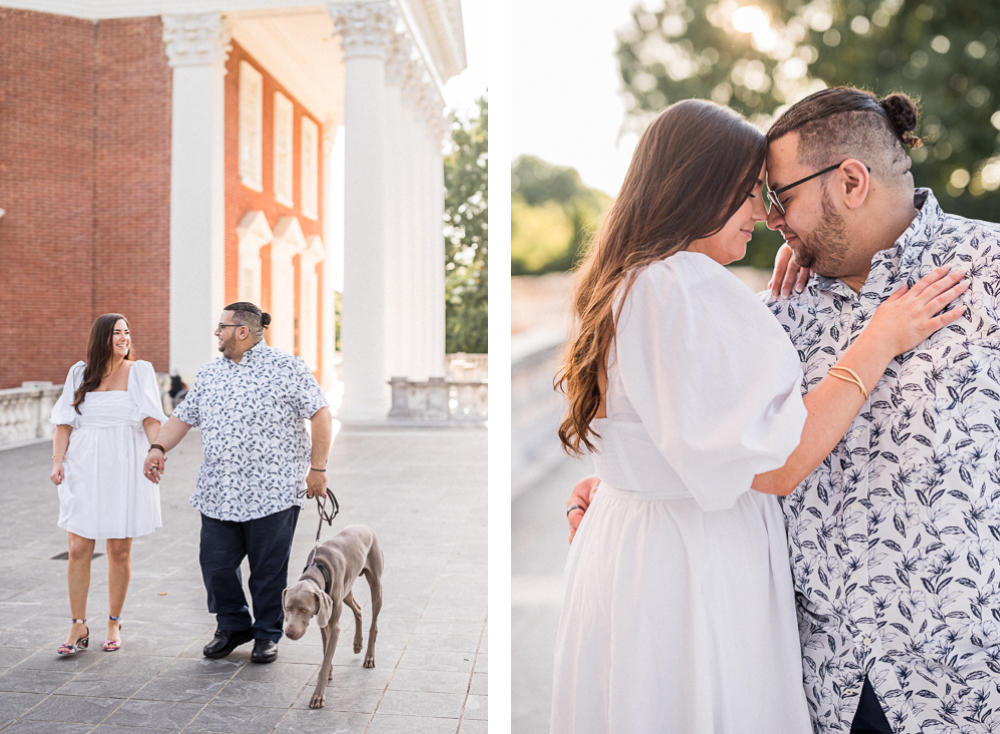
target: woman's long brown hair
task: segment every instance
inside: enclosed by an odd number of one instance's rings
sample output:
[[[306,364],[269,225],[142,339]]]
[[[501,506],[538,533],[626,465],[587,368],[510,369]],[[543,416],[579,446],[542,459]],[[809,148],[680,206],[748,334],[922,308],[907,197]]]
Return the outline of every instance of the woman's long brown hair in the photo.
[[[98,388],[113,354],[113,334],[115,326],[118,320],[124,320],[128,328],[129,322],[122,314],[110,313],[98,317],[92,326],[87,353],[87,357],[83,380],[74,395],[73,407],[80,415],[80,405],[84,400],[87,393]],[[130,359],[132,353],[130,348],[124,359]]]
[[[574,336],[570,340],[555,385],[567,395],[570,410],[557,432],[566,452],[575,455],[595,450],[591,437],[599,437],[589,425],[599,411],[601,398],[599,375],[606,362],[618,314],[612,314],[615,295],[623,287],[621,304],[639,268],[687,248],[690,243],[718,232],[752,192],[766,157],[766,137],[736,112],[705,100],[686,100],[671,105],[656,117],[639,140],[620,192],[601,223],[578,270],[573,295]]]

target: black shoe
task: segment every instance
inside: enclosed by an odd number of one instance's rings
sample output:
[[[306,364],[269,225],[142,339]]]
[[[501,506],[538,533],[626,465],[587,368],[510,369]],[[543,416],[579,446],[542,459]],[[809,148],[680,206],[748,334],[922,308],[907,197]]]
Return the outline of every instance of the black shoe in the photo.
[[[277,643],[273,641],[265,639],[256,639],[253,650],[251,654],[251,662],[261,664],[267,664],[275,661],[277,657]]]
[[[203,656],[210,658],[220,658],[228,656],[235,648],[252,640],[253,636],[250,630],[242,631],[227,630],[217,629],[213,640],[203,648]]]

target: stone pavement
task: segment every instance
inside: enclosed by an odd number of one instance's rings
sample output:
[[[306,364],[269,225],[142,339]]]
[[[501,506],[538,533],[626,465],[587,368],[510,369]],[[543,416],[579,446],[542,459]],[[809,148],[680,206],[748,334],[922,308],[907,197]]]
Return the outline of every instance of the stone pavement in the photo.
[[[554,647],[563,594],[563,572],[569,548],[565,511],[566,501],[573,486],[581,477],[594,473],[592,460],[564,457],[551,472],[539,479],[514,499],[511,506],[512,550],[511,670],[512,730],[518,734],[548,734],[550,716]]]
[[[215,631],[214,617],[208,613],[198,562],[199,514],[187,503],[201,457],[199,434],[194,430],[171,455],[161,490],[164,527],[153,534],[134,540],[132,581],[123,614],[123,647],[109,654],[100,649],[107,611],[106,556],[94,558],[88,609],[91,633],[90,649],[68,658],[54,654],[68,629],[70,613],[66,588],[66,561],[52,558],[67,550],[66,533],[55,526],[59,506],[55,489],[49,480],[51,445],[39,444],[0,452],[0,729],[5,734],[118,734],[164,732],[219,732],[229,734],[267,734],[271,732],[483,734],[487,731],[487,433],[482,429],[381,428],[369,430],[341,429],[331,455],[330,481],[342,508],[332,530],[324,525],[323,539],[352,522],[373,526],[386,555],[384,604],[378,622],[375,669],[362,668],[363,654],[352,653],[353,619],[347,608],[324,709],[307,708],[323,652],[315,621],[303,639],[280,642],[278,662],[265,666],[249,663],[249,643],[222,660],[208,660],[200,653]],[[300,515],[288,576],[296,580],[314,543],[318,519],[314,501]],[[362,577],[353,588],[362,608],[366,641],[370,609],[368,585]]]

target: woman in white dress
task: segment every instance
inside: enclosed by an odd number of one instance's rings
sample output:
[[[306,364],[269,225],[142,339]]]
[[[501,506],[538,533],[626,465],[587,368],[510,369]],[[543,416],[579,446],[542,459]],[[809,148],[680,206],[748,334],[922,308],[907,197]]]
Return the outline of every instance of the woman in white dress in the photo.
[[[567,561],[565,595],[556,648],[551,732],[555,733],[802,734],[811,731],[802,682],[802,670],[785,531],[776,496],[788,494],[833,449],[892,359],[962,315],[962,307],[938,315],[967,285],[944,267],[887,300],[831,373],[802,398],[800,362],[784,331],[756,296],[722,265],[741,259],[755,224],[767,218],[762,196],[765,137],[736,113],[707,101],[687,100],[665,109],[643,134],[618,197],[606,217],[579,272],[573,304],[578,327],[559,378],[569,400],[569,413],[558,433],[570,453],[592,452],[601,486],[579,527]]]
[[[60,508],[58,526],[68,531],[69,543],[68,583],[73,625],[57,653],[69,656],[89,646],[89,629],[86,624],[86,608],[90,579],[90,567],[96,539],[105,539],[109,571],[109,616],[103,649],[112,652],[121,646],[121,613],[130,579],[132,538],[148,534],[161,525],[159,487],[143,475],[143,460],[165,420],[154,370],[149,362],[132,360],[128,320],[119,314],[104,314],[92,325],[86,362],[78,362],[69,369],[61,397],[52,409],[51,421],[55,426],[51,480],[59,487]]]

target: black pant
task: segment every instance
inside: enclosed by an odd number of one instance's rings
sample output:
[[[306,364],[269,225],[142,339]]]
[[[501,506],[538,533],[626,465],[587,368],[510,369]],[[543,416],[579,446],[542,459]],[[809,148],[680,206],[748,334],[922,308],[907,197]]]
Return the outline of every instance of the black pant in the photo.
[[[851,734],[892,734],[892,729],[872,687],[866,675],[864,681],[857,711],[851,726]]]
[[[217,615],[217,627],[222,630],[238,631],[251,630],[255,639],[280,640],[283,633],[282,591],[287,586],[287,571],[292,541],[300,507],[294,506],[277,513],[245,522],[223,521],[202,515],[200,563],[207,594],[209,612]],[[255,621],[252,622],[243,590],[240,565],[245,557],[249,558],[250,576],[248,584],[253,604]]]

